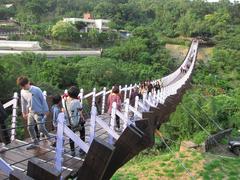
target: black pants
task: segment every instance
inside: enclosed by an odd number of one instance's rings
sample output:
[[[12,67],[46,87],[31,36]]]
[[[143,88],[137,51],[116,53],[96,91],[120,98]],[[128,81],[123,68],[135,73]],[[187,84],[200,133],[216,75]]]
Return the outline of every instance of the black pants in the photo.
[[[117,114],[116,116],[116,127],[119,128],[120,128],[120,118]]]
[[[80,139],[83,141],[85,141],[85,129],[84,125],[81,125],[81,128],[79,132],[80,134]],[[69,139],[70,147],[71,151],[75,151],[75,144],[73,140],[71,139]],[[71,130],[71,126],[67,126],[70,128]],[[73,131],[76,132],[78,131]]]
[[[39,126],[35,125],[35,129],[34,127],[36,134],[37,138],[40,139],[40,133],[38,129],[38,127]]]
[[[6,122],[5,121],[7,118],[7,114],[4,108],[3,107],[3,106],[0,102],[0,141],[6,144],[12,143],[11,142],[9,131],[10,130],[7,130]]]
[[[11,143],[10,137],[9,130],[7,130],[7,128],[5,124],[6,123],[2,123],[1,121],[0,126],[0,141],[7,145],[7,144]]]

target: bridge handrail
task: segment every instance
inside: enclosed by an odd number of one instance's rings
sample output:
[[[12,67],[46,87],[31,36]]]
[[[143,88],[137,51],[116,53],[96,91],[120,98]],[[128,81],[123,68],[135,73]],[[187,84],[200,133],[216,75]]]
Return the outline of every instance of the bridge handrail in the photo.
[[[74,141],[85,153],[87,153],[89,149],[89,145],[80,139],[70,128],[66,126],[66,122],[64,113],[63,112],[59,114],[58,117],[57,122],[58,120],[57,131],[57,144],[55,161],[55,165],[56,169],[60,172],[62,171],[62,163],[63,159],[62,157],[64,150],[64,143],[63,145],[64,138],[63,134],[64,134]]]
[[[8,108],[8,107],[12,106],[12,113],[11,128],[12,128],[11,131],[11,141],[15,140],[16,134],[16,120],[17,116],[18,100],[18,93],[15,92],[13,96],[13,99],[3,105],[4,109]]]

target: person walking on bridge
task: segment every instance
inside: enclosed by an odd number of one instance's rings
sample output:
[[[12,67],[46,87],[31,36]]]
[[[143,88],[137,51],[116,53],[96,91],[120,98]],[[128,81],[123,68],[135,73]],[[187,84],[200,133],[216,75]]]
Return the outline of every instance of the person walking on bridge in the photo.
[[[81,141],[85,141],[85,128],[84,123],[85,125],[85,119],[83,115],[83,107],[78,97],[79,93],[80,93],[79,88],[75,87],[77,86],[73,86],[69,88],[68,93],[68,97],[67,97],[65,102],[64,105],[66,120],[67,120],[66,123],[69,128],[75,133],[78,131],[79,131]],[[75,156],[75,146],[74,142],[70,137],[69,142],[71,150],[71,155],[74,156]],[[83,150],[81,148],[79,151],[79,155],[81,156],[85,154]]]
[[[112,90],[112,92],[108,97],[107,103],[108,105],[108,113],[111,114],[112,110],[113,101],[114,102],[116,102],[117,108],[117,110],[121,111],[121,97],[120,93],[119,86],[115,85]],[[117,114],[116,117],[116,125],[115,129],[118,131],[120,131],[120,118]]]
[[[43,122],[44,116],[47,116],[49,111],[47,103],[44,97],[40,88],[35,86],[31,85],[27,77],[22,76],[17,78],[17,83],[21,88],[21,105],[23,118],[27,120],[28,128],[29,133],[32,141],[32,144],[28,145],[26,149],[28,149],[27,150],[36,148],[39,143],[38,144],[38,139],[35,130],[35,124],[37,124],[38,128],[38,130],[44,134],[49,140],[51,137],[45,127],[45,123]],[[26,90],[30,92],[31,93],[24,93],[24,90]]]

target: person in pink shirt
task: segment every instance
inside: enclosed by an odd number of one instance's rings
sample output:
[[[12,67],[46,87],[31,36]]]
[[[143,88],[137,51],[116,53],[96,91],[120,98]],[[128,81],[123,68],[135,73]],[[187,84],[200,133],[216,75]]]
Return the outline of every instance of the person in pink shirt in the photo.
[[[121,97],[119,89],[119,86],[116,86],[116,84],[112,90],[112,92],[108,97],[108,102],[107,100],[108,108],[108,113],[111,114],[112,110],[112,106],[113,102],[116,102],[117,106],[117,110],[121,111]],[[120,120],[119,116],[116,115],[116,130],[120,130]]]

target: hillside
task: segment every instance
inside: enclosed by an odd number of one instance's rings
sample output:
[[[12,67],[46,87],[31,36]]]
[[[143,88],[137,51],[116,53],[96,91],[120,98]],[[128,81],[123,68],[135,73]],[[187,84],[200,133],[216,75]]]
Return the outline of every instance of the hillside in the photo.
[[[154,156],[150,155],[147,156],[141,155],[132,160],[118,171],[113,177],[112,180],[120,180],[127,179],[131,180],[136,179],[153,179],[183,179],[181,180],[190,179],[202,179],[206,180],[215,179],[239,179],[240,177],[239,175],[240,171],[238,167],[240,162],[240,158],[222,157],[214,155],[207,153],[203,154],[198,152],[194,150],[189,150],[184,152],[174,152],[174,154],[168,153],[160,153]]]

